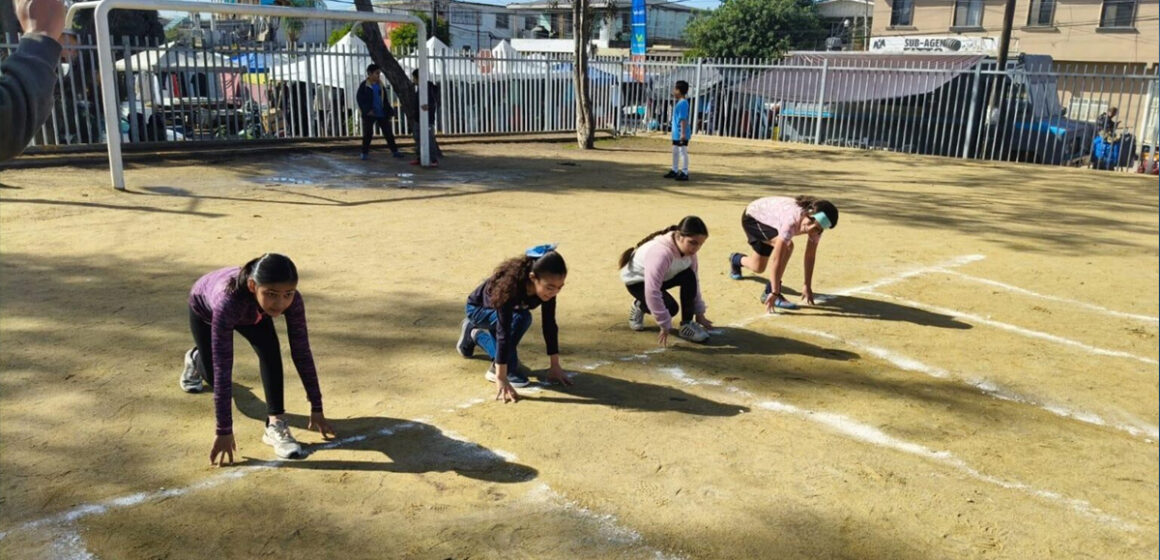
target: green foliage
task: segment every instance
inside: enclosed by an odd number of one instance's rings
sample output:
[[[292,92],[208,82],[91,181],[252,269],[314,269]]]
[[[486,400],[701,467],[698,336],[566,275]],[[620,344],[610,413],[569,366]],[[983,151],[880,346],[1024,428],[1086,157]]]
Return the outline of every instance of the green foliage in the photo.
[[[389,37],[392,48],[395,52],[411,52],[417,47],[417,31],[414,25],[407,24],[395,28],[391,30]],[[450,44],[450,26],[447,20],[443,18],[438,18],[436,27],[435,36],[445,44]],[[413,12],[418,17],[424,21],[429,38],[432,32],[430,15],[422,12]]]
[[[697,17],[690,23],[685,32],[694,56],[730,58],[740,57],[759,58],[776,58],[788,51],[798,48],[813,48],[819,38],[825,35],[821,22],[813,2],[809,0],[724,0],[717,9]]]
[[[348,23],[332,31],[328,38],[328,46],[333,46],[349,33],[353,29],[355,37],[362,39],[363,35],[362,26],[354,27],[355,23]]]

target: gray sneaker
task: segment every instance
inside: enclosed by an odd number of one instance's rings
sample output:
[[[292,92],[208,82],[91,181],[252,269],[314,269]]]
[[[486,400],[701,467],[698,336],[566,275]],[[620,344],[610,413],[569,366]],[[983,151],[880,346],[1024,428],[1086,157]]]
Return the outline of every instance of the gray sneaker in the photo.
[[[469,358],[473,355],[476,344],[472,335],[474,327],[470,319],[465,318],[460,324],[461,333],[457,343],[457,350],[462,357]]]
[[[201,374],[200,359],[196,346],[186,352],[184,358],[184,367],[179,380],[179,385],[182,390],[188,393],[200,393],[203,388],[203,379]]]
[[[283,420],[278,420],[266,426],[262,439],[263,443],[270,445],[274,448],[275,453],[278,458],[283,459],[299,458],[303,456],[301,445],[294,438]]]
[[[644,328],[644,312],[640,302],[638,300],[634,300],[631,306],[629,316],[629,326],[634,331],[642,331]]]
[[[700,324],[695,321],[689,321],[681,326],[677,336],[690,342],[701,343],[707,341],[710,336],[708,332]]]

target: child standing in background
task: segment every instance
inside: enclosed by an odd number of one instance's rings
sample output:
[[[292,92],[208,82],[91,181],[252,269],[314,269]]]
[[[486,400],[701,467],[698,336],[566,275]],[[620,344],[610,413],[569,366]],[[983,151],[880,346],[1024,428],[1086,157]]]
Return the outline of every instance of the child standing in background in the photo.
[[[689,86],[686,81],[681,80],[676,82],[672,92],[676,102],[673,109],[671,130],[672,146],[672,169],[663,177],[674,179],[678,181],[689,181],[688,169],[689,165],[688,146],[691,133],[690,105],[687,97]]]
[[[697,254],[707,240],[708,232],[705,223],[697,216],[686,216],[679,223],[648,235],[635,246],[624,251],[619,260],[621,278],[634,299],[629,316],[630,328],[636,331],[644,330],[644,313],[651,313],[660,327],[658,343],[666,346],[669,332],[672,327],[672,317],[681,312],[681,325],[677,335],[692,342],[705,342],[710,337],[705,328],[713,325],[705,316],[706,305],[701,296],[699,283]],[[666,291],[679,286],[680,304]]]

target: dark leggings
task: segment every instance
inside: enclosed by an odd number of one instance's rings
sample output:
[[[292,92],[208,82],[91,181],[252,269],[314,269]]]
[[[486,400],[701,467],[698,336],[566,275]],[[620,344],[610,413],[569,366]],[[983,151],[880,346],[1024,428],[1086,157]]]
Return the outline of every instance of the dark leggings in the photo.
[[[364,115],[362,119],[362,153],[366,155],[369,151],[373,136],[374,128],[378,127],[386,140],[389,150],[393,153],[399,152],[396,143],[391,124],[391,119],[387,118],[368,117]]]
[[[283,369],[282,357],[277,336],[272,319],[265,315],[261,321],[253,325],[237,325],[234,330],[243,336],[250,344],[258,356],[261,377],[269,415],[274,416],[284,414]],[[211,326],[204,321],[190,308],[190,327],[202,365],[206,383],[212,387],[214,378],[211,337]]]
[[[679,309],[681,317],[681,324],[691,321],[694,316],[698,280],[694,271],[690,268],[679,273],[671,279],[663,283],[661,287],[661,294],[668,312],[675,318]],[[645,313],[650,313],[645,297],[645,282],[626,285],[627,290],[641,305]],[[680,304],[666,291],[676,286],[680,286]]]

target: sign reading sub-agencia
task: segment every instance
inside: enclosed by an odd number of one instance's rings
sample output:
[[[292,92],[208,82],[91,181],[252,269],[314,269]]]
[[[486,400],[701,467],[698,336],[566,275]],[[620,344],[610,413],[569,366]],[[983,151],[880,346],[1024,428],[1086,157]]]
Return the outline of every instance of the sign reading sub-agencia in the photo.
[[[870,50],[875,52],[896,53],[953,53],[995,55],[998,50],[998,40],[994,37],[934,36],[915,37],[900,36],[872,38]],[[1012,44],[1013,51],[1016,45]]]

